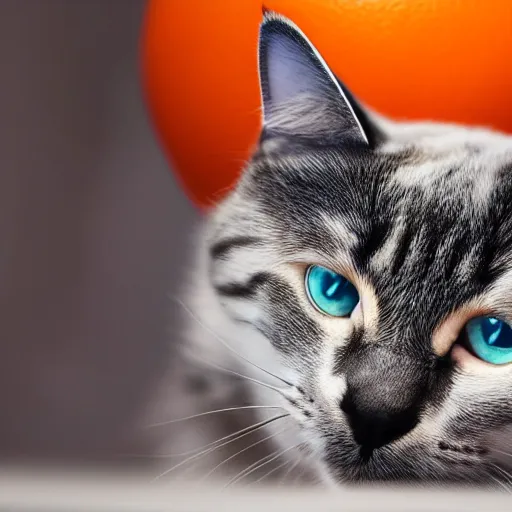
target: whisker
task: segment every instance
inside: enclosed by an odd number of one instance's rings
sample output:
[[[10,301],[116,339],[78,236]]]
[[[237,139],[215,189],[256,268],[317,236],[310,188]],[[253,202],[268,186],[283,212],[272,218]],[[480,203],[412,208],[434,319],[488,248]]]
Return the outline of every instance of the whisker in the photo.
[[[154,478],[154,481],[158,480],[170,473],[181,467],[187,463],[197,459],[210,453],[255,431],[275,421],[289,416],[289,414],[284,414],[262,421],[257,424],[242,430],[242,434],[226,441],[220,444],[215,444],[221,441],[217,441],[211,448],[205,449],[189,457],[170,468]],[[225,436],[230,438],[232,436]]]
[[[239,455],[260,444],[268,440],[273,438],[289,429],[291,427],[287,427],[260,440],[242,449],[236,453],[227,458],[217,465],[205,475],[204,479],[210,477],[213,472],[223,465]]]
[[[235,483],[241,478],[250,470],[253,468],[257,469],[259,468],[255,467],[264,462],[268,462],[270,458],[274,456],[278,453],[278,449],[270,454],[267,455],[261,458],[257,461],[241,471],[227,483],[224,487],[225,488],[234,483]]]
[[[303,476],[305,472],[305,468],[303,467],[301,470],[295,477],[292,481],[291,484],[293,486],[300,482],[300,480]]]
[[[285,473],[281,479],[279,483],[279,485],[283,485],[283,484],[286,480],[288,477],[302,461],[302,458],[301,458],[294,463],[293,463]]]
[[[140,458],[163,459],[177,458],[197,453],[213,446],[221,442],[239,435],[241,436],[236,439],[240,439],[246,432],[250,433],[259,429],[266,425],[268,420],[264,420],[248,427],[245,427],[236,432],[227,435],[200,447],[179,453],[167,454],[153,454],[149,455],[133,454],[124,455],[127,457]]]
[[[190,308],[179,299],[174,298],[194,320],[204,329],[208,332],[227,349],[234,353],[238,357],[261,371],[274,378],[280,381],[289,386],[293,387],[294,385],[287,380],[265,369],[253,362],[246,358],[238,352],[233,348],[211,328],[207,326],[192,312]]]
[[[502,482],[497,478],[496,479],[493,475],[489,475],[493,481],[494,480],[500,487],[502,487],[506,492],[511,493],[511,490]]]
[[[259,483],[263,480],[268,477],[276,471],[283,467],[287,465],[290,465],[292,461],[285,461],[272,469],[254,482],[254,484],[258,484]]]
[[[492,451],[499,453],[508,457],[512,457],[512,455],[511,453],[499,450],[500,449],[493,448]]]
[[[222,367],[216,364],[205,360],[196,356],[193,356],[194,358],[203,363],[211,366],[223,372],[235,375],[242,378],[260,385],[267,388],[275,391],[284,396],[284,389],[276,387],[251,377],[249,377],[233,370]]]
[[[249,405],[251,406],[243,406],[220,409],[205,412],[197,414],[182,418],[160,422],[152,424],[146,426],[146,428],[152,428],[181,422],[197,418],[204,416],[225,412],[241,410],[252,409],[283,409],[283,407],[279,406]]]
[[[279,452],[274,452],[267,456],[252,464],[247,468],[231,479],[225,486],[226,487],[236,483],[242,479],[248,476],[257,470],[269,463],[275,460],[289,451],[298,447],[300,443]]]
[[[511,484],[512,482],[512,475],[507,471],[499,466],[495,464],[493,464],[494,467],[502,474],[503,474],[509,484]]]
[[[502,482],[498,479],[493,477],[493,475],[490,475],[492,479],[499,483],[508,493],[512,493],[511,492],[512,475],[502,468],[496,464],[492,463],[489,463],[504,476],[507,482],[508,486],[504,483]]]

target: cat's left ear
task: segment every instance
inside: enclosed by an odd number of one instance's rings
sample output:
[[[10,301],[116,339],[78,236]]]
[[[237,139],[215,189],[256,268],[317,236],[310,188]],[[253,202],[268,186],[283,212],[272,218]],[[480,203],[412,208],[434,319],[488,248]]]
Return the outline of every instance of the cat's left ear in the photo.
[[[259,48],[259,64],[260,82],[263,104],[263,139],[275,136],[291,137],[297,140],[305,140],[319,144],[354,144],[374,147],[384,138],[381,133],[345,86],[335,76],[319,53],[298,27],[284,17],[266,12],[260,29]]]

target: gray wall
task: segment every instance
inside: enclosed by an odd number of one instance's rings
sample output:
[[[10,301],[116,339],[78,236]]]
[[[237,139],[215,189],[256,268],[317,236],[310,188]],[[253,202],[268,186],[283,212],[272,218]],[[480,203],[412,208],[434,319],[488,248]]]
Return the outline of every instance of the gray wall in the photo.
[[[133,426],[166,369],[173,330],[173,307],[167,293],[172,293],[181,268],[195,212],[177,187],[153,135],[140,95],[137,71],[137,45],[143,7],[143,0],[1,0],[0,5],[0,241],[0,327],[2,354],[0,358],[0,455],[105,456],[125,450],[138,442]]]

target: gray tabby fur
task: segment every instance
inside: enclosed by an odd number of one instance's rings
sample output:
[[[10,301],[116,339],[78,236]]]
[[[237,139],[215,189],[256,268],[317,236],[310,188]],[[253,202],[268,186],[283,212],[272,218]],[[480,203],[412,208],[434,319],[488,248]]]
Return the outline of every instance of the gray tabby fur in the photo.
[[[193,361],[187,371],[198,373],[206,388],[190,401],[191,413],[246,404],[283,407],[240,411],[237,418],[247,425],[286,412],[290,415],[261,429],[261,437],[275,436],[219,467],[216,476],[232,476],[252,462],[269,453],[283,453],[241,481],[251,481],[286,462],[275,474],[304,474],[325,483],[401,481],[497,484],[507,482],[512,463],[507,432],[512,424],[512,365],[496,367],[481,362],[464,350],[452,351],[453,346],[463,344],[463,325],[472,316],[491,311],[512,323],[512,138],[489,130],[434,123],[397,123],[362,108],[332,73],[297,27],[278,15],[267,14],[260,33],[260,70],[265,121],[260,141],[236,188],[213,211],[199,236],[198,258],[187,287],[187,334],[183,352]],[[309,303],[304,286],[304,272],[309,264],[320,264],[344,274],[357,286],[362,300],[350,318],[330,318],[320,313]],[[198,419],[198,428],[206,442],[231,433],[232,424],[218,426],[219,415]],[[206,470],[258,439],[248,435],[238,447],[208,460]],[[215,365],[280,388],[281,392],[218,370]],[[274,379],[254,364],[283,379]],[[241,358],[226,348],[227,343]]]

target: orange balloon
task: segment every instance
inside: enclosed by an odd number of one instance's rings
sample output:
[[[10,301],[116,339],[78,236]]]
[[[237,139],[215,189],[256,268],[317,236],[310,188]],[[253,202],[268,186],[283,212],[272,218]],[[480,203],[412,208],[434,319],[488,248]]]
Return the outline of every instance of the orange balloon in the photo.
[[[488,126],[512,133],[512,0],[264,0],[264,7],[287,16],[302,29],[338,76],[360,100],[383,114],[400,119],[427,119]],[[218,201],[234,183],[253,149],[260,127],[260,99],[257,69],[257,41],[263,6],[260,0],[149,0],[142,41],[143,79],[149,108],[168,157],[187,194],[198,206],[206,207]]]

